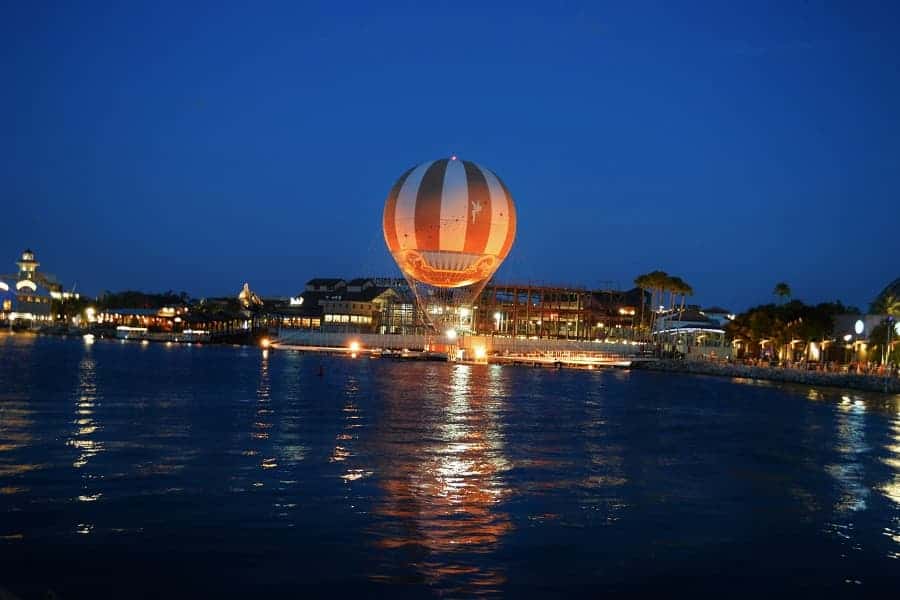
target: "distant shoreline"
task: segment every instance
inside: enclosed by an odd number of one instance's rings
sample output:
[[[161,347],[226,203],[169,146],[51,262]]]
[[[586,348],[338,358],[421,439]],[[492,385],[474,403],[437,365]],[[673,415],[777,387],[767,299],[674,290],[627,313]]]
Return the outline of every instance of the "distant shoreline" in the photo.
[[[778,368],[694,360],[655,359],[646,361],[637,361],[632,364],[631,369],[690,374],[710,375],[725,377],[755,379],[815,386],[822,386],[852,389],[861,391],[900,394],[900,378],[848,373],[840,373]]]

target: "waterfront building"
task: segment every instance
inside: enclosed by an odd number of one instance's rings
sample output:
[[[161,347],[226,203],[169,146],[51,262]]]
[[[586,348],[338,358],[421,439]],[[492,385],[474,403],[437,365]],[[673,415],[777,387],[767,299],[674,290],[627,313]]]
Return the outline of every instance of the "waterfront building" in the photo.
[[[339,330],[344,331],[353,330],[362,332],[377,331],[381,325],[381,321],[387,305],[394,303],[400,298],[399,294],[390,288],[376,286],[371,279],[355,279],[348,283],[344,292],[329,295],[320,300],[323,313],[323,329],[329,331]]]
[[[0,315],[4,320],[14,323],[23,323],[33,326],[50,323],[54,320],[52,300],[78,299],[79,295],[73,292],[64,292],[62,286],[53,275],[39,271],[40,263],[31,249],[25,249],[16,263],[17,273],[0,276]]]
[[[443,306],[438,303],[429,304],[428,310],[437,311],[433,317],[456,311],[453,321],[459,323],[458,334],[493,335],[550,339],[589,340],[632,340],[638,325],[642,292],[645,304],[649,304],[649,294],[637,288],[628,291],[608,290],[587,290],[583,288],[526,284],[491,284],[486,286],[472,306]],[[421,334],[427,332],[426,321],[407,282],[401,278],[360,278],[349,280],[334,278],[314,278],[306,283],[303,292],[289,299],[266,300],[266,306],[283,328],[391,334]]]
[[[660,311],[656,316],[653,329],[653,338],[661,347],[664,352],[673,352],[690,357],[705,357],[726,358],[731,356],[733,348],[725,343],[725,328],[718,320],[695,307],[689,307],[684,310],[677,309]]]
[[[110,308],[104,309],[96,315],[96,323],[102,327],[127,327],[144,328],[151,332],[171,332],[181,329],[181,325],[189,310],[185,307],[163,307],[161,308]]]
[[[417,318],[414,301],[408,289],[400,285],[382,285],[391,281],[383,278],[358,278],[347,281],[339,278],[314,278],[306,283],[302,292],[287,299],[272,298],[265,299],[266,311],[273,323],[284,329],[303,329],[367,333],[404,334],[421,333],[425,330],[421,319]]]
[[[649,294],[637,288],[628,291],[608,290],[588,290],[583,288],[524,284],[505,284],[489,283],[477,299],[472,326],[474,332],[481,335],[499,335],[534,338],[585,340],[614,340],[633,339],[638,322],[641,303],[641,293],[645,294],[645,303],[649,302]]]
[[[13,286],[12,290],[10,286],[7,282],[0,279],[0,321],[4,322],[8,321],[9,315],[12,311],[13,304],[15,297]]]
[[[848,314],[835,315],[834,322],[833,337],[827,342],[831,344],[832,351],[826,353],[826,360],[837,360],[851,362],[866,363],[871,361],[880,363],[882,350],[876,347],[877,341],[872,339],[874,333],[882,326],[888,322],[889,316],[885,314]]]

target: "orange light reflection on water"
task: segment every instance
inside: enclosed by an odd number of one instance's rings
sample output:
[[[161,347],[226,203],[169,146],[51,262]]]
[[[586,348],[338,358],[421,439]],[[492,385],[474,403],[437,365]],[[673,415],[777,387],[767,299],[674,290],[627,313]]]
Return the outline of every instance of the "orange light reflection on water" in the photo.
[[[414,565],[428,584],[451,594],[471,595],[498,589],[506,579],[502,570],[472,556],[494,553],[513,527],[509,515],[499,508],[500,502],[511,493],[502,473],[509,468],[503,454],[503,438],[494,406],[503,402],[503,372],[484,366],[456,365],[451,368],[423,367],[427,372],[415,395],[400,389],[389,389],[385,395],[392,403],[378,433],[379,456],[391,456],[379,469],[379,480],[385,496],[372,508],[377,520],[374,544],[382,550],[406,553],[414,549]],[[372,574],[374,580],[391,579],[387,573]],[[403,384],[386,381],[384,385],[399,387]],[[403,425],[389,426],[395,419]]]

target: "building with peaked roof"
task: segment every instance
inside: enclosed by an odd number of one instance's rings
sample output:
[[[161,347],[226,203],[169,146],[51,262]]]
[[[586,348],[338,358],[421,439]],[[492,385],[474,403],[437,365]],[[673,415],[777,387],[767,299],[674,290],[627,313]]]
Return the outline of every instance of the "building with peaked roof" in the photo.
[[[408,288],[382,285],[383,281],[370,278],[359,278],[348,280],[337,278],[316,278],[307,281],[302,292],[287,299],[265,299],[267,311],[280,327],[286,329],[309,329],[327,331],[342,331],[366,333],[422,333],[423,327],[422,319],[417,319],[414,302]]]

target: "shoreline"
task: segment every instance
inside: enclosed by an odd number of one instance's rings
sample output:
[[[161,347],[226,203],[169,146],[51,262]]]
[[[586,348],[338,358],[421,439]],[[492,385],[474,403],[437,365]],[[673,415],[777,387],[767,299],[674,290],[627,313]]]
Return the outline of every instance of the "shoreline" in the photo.
[[[765,380],[813,386],[823,386],[850,389],[861,391],[900,394],[900,378],[848,373],[840,373],[800,370],[703,361],[664,359],[643,360],[632,363],[631,369],[665,372]]]

